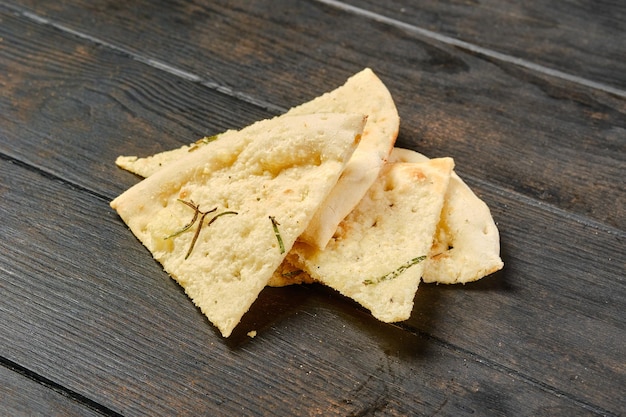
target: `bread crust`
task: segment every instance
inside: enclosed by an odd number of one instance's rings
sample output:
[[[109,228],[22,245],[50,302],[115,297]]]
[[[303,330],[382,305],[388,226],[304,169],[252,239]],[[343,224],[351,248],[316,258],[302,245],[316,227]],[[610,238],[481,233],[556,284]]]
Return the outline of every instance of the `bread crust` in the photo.
[[[453,165],[452,158],[439,158],[420,163],[387,163],[377,180],[354,210],[341,222],[335,234],[325,249],[321,250],[301,242],[296,243],[288,256],[288,262],[307,272],[314,279],[353,299],[371,311],[373,316],[384,322],[394,322],[408,319],[413,308],[413,302],[425,265],[423,261],[431,248]]]
[[[454,171],[451,176],[434,242],[425,265],[423,282],[446,284],[465,283],[475,281],[493,273],[503,268],[504,264],[500,256],[500,247],[499,232],[488,207],[465,183]],[[427,157],[414,151],[400,148],[396,148],[391,152],[390,162],[419,162],[428,161]]]
[[[315,114],[262,121],[237,132],[231,132],[159,170],[112,201],[111,205],[138,238],[224,336],[228,337],[264,287],[337,181],[359,141],[366,118],[362,115],[344,114]]]
[[[318,248],[324,248],[334,233],[339,223],[358,203],[376,179],[380,170],[389,156],[398,134],[400,119],[394,102],[390,93],[384,84],[370,68],[366,68],[348,79],[345,84],[306,103],[297,106],[277,118],[318,113],[351,113],[364,114],[368,116],[359,145],[350,159],[341,177],[331,193],[315,215],[300,239]],[[132,156],[119,156],[115,163],[122,168],[144,177],[149,176],[190,152],[194,152],[207,143],[201,139],[195,143],[143,158]]]

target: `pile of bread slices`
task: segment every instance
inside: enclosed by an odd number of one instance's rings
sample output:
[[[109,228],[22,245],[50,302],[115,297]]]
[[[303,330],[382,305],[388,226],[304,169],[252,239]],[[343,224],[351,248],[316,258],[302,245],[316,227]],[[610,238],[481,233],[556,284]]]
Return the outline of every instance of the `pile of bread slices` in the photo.
[[[452,158],[430,159],[413,151],[394,147],[399,128],[399,117],[390,92],[372,70],[366,69],[349,78],[344,85],[276,117],[202,139],[190,145],[144,158],[121,156],[116,165],[145,178],[110,203],[131,230],[223,335],[228,337],[264,287],[314,282],[325,284],[366,307],[379,321],[394,322],[409,319],[419,281],[451,284],[475,281],[502,268],[498,230],[487,207],[454,172]]]

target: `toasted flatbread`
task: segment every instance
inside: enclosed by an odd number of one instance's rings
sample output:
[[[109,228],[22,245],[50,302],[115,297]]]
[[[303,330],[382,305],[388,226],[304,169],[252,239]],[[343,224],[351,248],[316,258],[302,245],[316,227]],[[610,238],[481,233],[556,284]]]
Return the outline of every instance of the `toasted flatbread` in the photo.
[[[289,285],[304,284],[311,284],[316,281],[305,271],[293,265],[285,258],[279,267],[274,272],[267,284],[270,287],[284,287]]]
[[[164,268],[185,290],[187,294],[224,336],[228,337],[263,288],[336,183],[349,158],[358,144],[365,121],[362,115],[336,114],[319,114],[289,117],[258,122],[240,131],[224,133],[221,138],[187,154],[154,173],[112,201],[111,205]]]
[[[504,264],[500,257],[499,232],[487,205],[479,199],[457,174],[453,170],[450,180],[434,241],[428,257],[424,262],[423,281],[429,283],[452,284],[476,281],[501,269]],[[286,259],[282,268],[275,273],[268,285],[278,287],[296,284],[310,283],[316,281],[306,273],[293,265]],[[411,162],[416,163],[428,161],[429,158],[415,151],[394,147],[388,162]]]
[[[322,111],[365,113],[368,117],[360,144],[348,163],[344,172],[329,196],[315,215],[312,221],[299,239],[315,247],[322,249],[327,245],[340,223],[356,206],[377,178],[393,147],[398,133],[400,120],[392,96],[382,82],[371,69],[365,69],[347,80],[344,85],[309,102],[290,110],[287,114],[301,114]]]
[[[116,165],[121,168],[145,178],[149,176],[170,163],[185,156],[189,153],[197,150],[201,147],[217,139],[221,135],[217,135],[209,137],[204,137],[189,145],[185,145],[175,149],[161,152],[144,158],[139,158],[136,156],[119,156],[116,160]],[[224,133],[231,133],[229,131]]]
[[[393,100],[387,88],[371,69],[367,68],[347,79],[344,85],[313,100],[293,108],[284,115],[279,117],[329,112],[336,113],[353,113],[364,114],[368,116],[360,144],[348,163],[340,179],[303,234],[299,239],[319,248],[325,247],[340,222],[358,203],[376,179],[381,168],[387,159],[394,145],[399,129],[399,117]],[[134,156],[120,156],[116,162],[120,167],[145,177],[149,176],[168,164],[190,152],[195,151],[209,141],[205,139],[183,147],[144,158],[138,158]],[[220,138],[222,134],[210,139]]]
[[[420,163],[387,163],[377,180],[354,210],[341,222],[334,236],[323,251],[297,241],[288,257],[288,261],[293,265],[307,272],[313,279],[331,287],[370,310],[373,316],[384,322],[394,322],[408,319],[412,311],[414,298],[425,265],[424,261],[431,248],[453,165],[452,158],[439,158]]]
[[[499,232],[488,207],[483,201],[479,199],[454,171],[451,176],[433,246],[424,267],[423,282],[447,284],[472,282],[500,270],[504,265],[500,257]],[[390,162],[423,162],[429,159],[425,156],[408,149],[395,148],[391,153]]]

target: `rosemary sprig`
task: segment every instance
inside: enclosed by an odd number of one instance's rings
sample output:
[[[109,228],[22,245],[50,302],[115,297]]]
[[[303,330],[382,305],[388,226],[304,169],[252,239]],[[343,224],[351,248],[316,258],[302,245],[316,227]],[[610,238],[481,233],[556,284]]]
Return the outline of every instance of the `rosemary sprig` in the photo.
[[[168,236],[164,239],[169,239],[177,236],[188,230],[190,228],[195,224],[200,213],[201,213],[198,208],[199,206],[194,204],[193,201],[188,202],[180,199],[176,200],[190,207],[191,208],[195,211],[194,216],[190,222],[184,226],[179,230]],[[215,208],[213,211],[217,210]]]
[[[281,236],[278,227],[280,225],[273,216],[268,216],[271,221],[275,236],[277,238],[281,254],[285,253],[285,247]]]
[[[212,213],[217,209],[214,209],[207,212],[202,213],[201,219],[199,224],[194,235],[188,251],[184,259],[186,260],[190,255],[194,247],[200,233],[206,215]],[[232,214],[236,215],[239,213],[232,211],[227,211],[216,215],[208,222],[207,226],[210,226],[215,220],[223,215],[228,214]]]
[[[370,285],[377,284],[381,282],[397,278],[401,274],[406,270],[412,266],[426,259],[426,256],[419,256],[408,261],[395,270],[375,279],[367,279],[363,281],[363,285]]]
[[[199,217],[201,218],[196,229],[189,248],[185,256],[185,260],[189,257],[194,247],[203,226],[205,217],[209,214],[214,213],[217,209],[217,207],[205,212],[204,212],[199,209],[199,205],[194,204],[193,201],[186,201],[180,199],[176,200],[186,205],[194,210],[194,215],[191,221],[181,229],[165,238],[166,239],[172,238],[177,236],[190,229],[195,224]],[[209,226],[218,218],[224,215],[231,214],[237,215],[239,213],[232,211],[226,211],[213,216],[207,224]]]

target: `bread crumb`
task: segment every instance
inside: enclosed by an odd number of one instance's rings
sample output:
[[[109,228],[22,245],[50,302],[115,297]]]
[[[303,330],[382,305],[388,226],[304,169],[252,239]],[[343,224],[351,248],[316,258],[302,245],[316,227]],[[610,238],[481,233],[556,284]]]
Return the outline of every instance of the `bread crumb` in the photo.
[[[247,333],[247,334],[250,338],[254,338],[257,334],[257,331],[255,330],[253,330]]]

